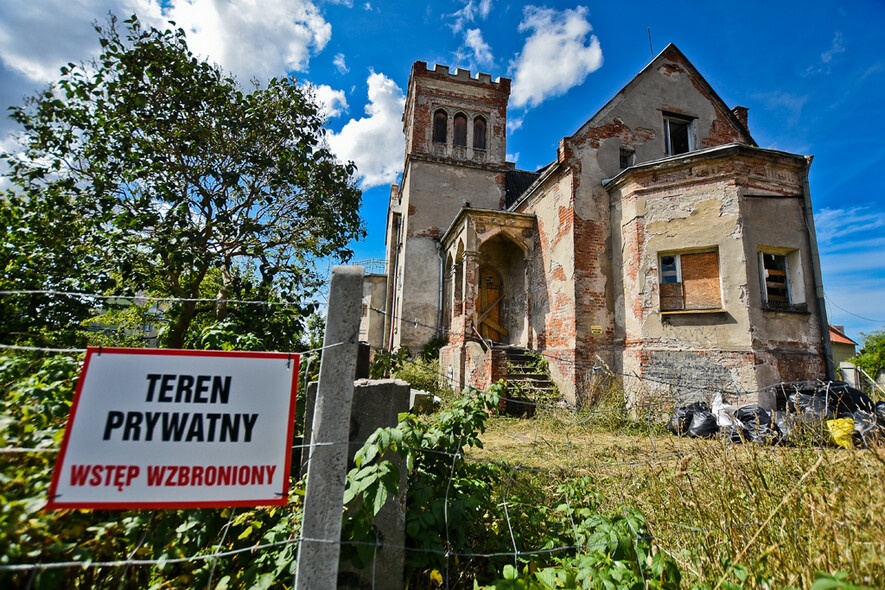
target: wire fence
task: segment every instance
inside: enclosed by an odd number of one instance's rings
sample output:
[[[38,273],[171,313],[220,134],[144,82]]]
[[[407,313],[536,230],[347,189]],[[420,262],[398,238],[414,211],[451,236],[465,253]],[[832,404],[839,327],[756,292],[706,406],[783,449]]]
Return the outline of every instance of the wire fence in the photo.
[[[306,542],[335,543],[343,547],[397,550],[418,559],[433,557],[444,565],[436,572],[443,588],[468,587],[465,576],[477,575],[491,564],[500,571],[503,563],[537,570],[551,564],[564,571],[567,558],[595,553],[612,555],[630,546],[633,555],[652,560],[652,552],[669,557],[689,578],[725,581],[748,553],[766,554],[769,561],[806,559],[806,565],[827,563],[872,586],[885,579],[882,562],[867,556],[880,552],[885,526],[881,510],[885,485],[885,460],[879,449],[854,454],[816,444],[792,446],[730,445],[721,440],[686,439],[668,434],[662,425],[679,399],[673,396],[627,405],[621,389],[595,407],[530,400],[517,401],[534,409],[523,418],[490,418],[481,437],[486,447],[461,449],[464,434],[454,447],[402,445],[417,458],[433,456],[445,461],[447,476],[441,488],[442,520],[434,546],[420,546],[418,537],[401,546],[376,540],[302,538],[296,517],[284,527],[286,538],[269,542],[244,534],[233,510],[218,522],[224,522],[191,555],[143,557],[148,527],[130,544],[120,535],[120,559],[45,559],[53,553],[36,553],[25,559],[0,558],[0,575],[31,575],[24,580],[31,585],[39,572],[54,570],[122,570],[212,564],[206,588],[214,587],[216,563],[241,557],[252,559]],[[465,515],[451,512],[465,501],[465,478],[476,475],[470,465],[494,469],[495,482],[490,482],[480,504],[486,512],[472,514],[471,530],[487,528],[489,538],[464,541]],[[734,389],[712,392],[675,377],[669,380],[615,371],[605,365],[579,363],[552,353],[541,356],[603,375],[619,384],[631,379],[641,384],[744,396],[759,392]],[[6,435],[0,453],[8,461],[31,457],[49,462],[59,448],[47,445],[29,447]],[[867,480],[867,503],[848,507],[833,506],[833,488]],[[5,345],[7,351],[76,354],[85,350]],[[610,528],[590,530],[588,522],[600,514],[608,514]],[[440,370],[433,377],[457,391],[459,383]],[[649,588],[651,568],[640,563],[635,570]],[[410,357],[401,361],[428,372],[427,364]],[[828,544],[839,549],[819,557],[811,554]],[[314,356],[343,341],[300,353]],[[363,441],[340,440],[325,445],[354,445]],[[308,441],[293,445],[293,451],[310,450]],[[643,522],[631,517],[633,507],[646,515]],[[730,564],[714,563],[713,556],[731,558]],[[372,588],[388,587],[373,576]],[[538,531],[555,528],[557,533],[544,536]],[[282,586],[288,585],[285,574],[279,574]],[[94,542],[84,537],[82,548]],[[815,543],[802,541],[813,535]],[[796,549],[784,550],[792,542]]]

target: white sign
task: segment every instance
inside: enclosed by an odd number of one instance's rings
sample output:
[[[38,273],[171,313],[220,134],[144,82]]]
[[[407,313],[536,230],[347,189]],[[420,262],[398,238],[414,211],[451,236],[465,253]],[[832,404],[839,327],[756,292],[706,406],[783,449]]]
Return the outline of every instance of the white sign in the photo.
[[[50,489],[49,509],[186,508],[285,504],[287,500],[299,357],[295,354],[146,349],[90,348],[87,352]]]

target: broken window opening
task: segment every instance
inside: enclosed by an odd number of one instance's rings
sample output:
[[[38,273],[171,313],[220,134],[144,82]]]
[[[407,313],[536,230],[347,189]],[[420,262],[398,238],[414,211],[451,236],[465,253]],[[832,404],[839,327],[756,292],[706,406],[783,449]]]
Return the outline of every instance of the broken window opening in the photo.
[[[454,146],[467,146],[467,117],[462,113],[457,113],[454,118]]]
[[[766,302],[791,303],[789,290],[788,267],[787,257],[783,255],[764,253],[760,253],[762,261],[763,281],[763,291]]]
[[[434,115],[433,134],[433,143],[446,143],[447,137],[447,113],[441,109],[436,111]]]
[[[679,117],[665,116],[664,125],[665,151],[667,155],[676,155],[689,152],[695,150],[694,124],[692,119]]]
[[[482,117],[476,117],[474,121],[473,149],[486,150],[486,120]]]
[[[718,310],[722,307],[718,252],[707,252],[668,254],[659,257],[660,279],[660,308],[662,312],[685,311]]]

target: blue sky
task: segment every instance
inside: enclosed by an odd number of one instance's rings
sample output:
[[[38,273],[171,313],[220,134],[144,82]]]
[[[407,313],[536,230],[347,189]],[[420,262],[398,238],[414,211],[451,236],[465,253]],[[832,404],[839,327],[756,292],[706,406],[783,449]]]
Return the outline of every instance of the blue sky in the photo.
[[[689,58],[729,106],[748,106],[750,131],[760,146],[813,156],[811,188],[831,324],[844,324],[850,337],[885,327],[885,192],[877,174],[885,169],[885,4],[877,0],[838,3],[818,1],[672,2],[508,2],[501,0],[437,0],[426,2],[338,0],[32,0],[0,3],[0,105],[15,104],[56,77],[62,63],[87,59],[99,49],[91,24],[111,10],[123,17],[135,12],[145,21],[160,26],[170,18],[186,29],[192,49],[245,80],[290,74],[313,86],[329,113],[330,145],[343,159],[353,159],[359,167],[364,191],[363,215],[369,234],[365,241],[355,245],[356,260],[383,257],[384,225],[389,188],[401,170],[403,146],[401,112],[410,66],[416,59],[513,78],[507,153],[519,168],[532,170],[553,160],[558,139],[571,134],[651,60],[648,29],[655,54],[672,41]],[[14,149],[12,121],[0,121],[0,149]]]

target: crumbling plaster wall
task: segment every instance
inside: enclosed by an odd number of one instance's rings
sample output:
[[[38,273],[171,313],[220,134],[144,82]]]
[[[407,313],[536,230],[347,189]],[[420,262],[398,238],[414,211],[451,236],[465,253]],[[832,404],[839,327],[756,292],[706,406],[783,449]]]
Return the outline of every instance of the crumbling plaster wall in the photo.
[[[590,382],[589,371],[601,362],[611,367],[621,368],[623,339],[628,337],[622,328],[618,334],[617,326],[623,326],[626,317],[616,318],[618,292],[614,287],[612,261],[621,254],[617,252],[621,229],[614,230],[611,223],[609,194],[602,186],[602,180],[616,176],[621,170],[621,153],[623,148],[633,154],[628,157],[629,165],[665,158],[664,112],[681,114],[692,119],[697,148],[736,142],[749,143],[728,112],[676,52],[668,50],[618,94],[574,135],[561,141],[557,159],[574,175],[572,203],[560,216],[568,218],[573,240],[574,333],[575,349],[573,383]],[[626,227],[627,234],[639,232],[638,236],[627,235],[632,241],[643,240],[644,226]],[[637,304],[650,296],[652,292],[641,292]],[[701,334],[696,340],[705,340],[709,335]],[[619,238],[612,237],[615,230]]]
[[[738,189],[725,181],[717,180],[689,185],[666,183],[658,189],[633,185],[613,195],[612,217],[620,247],[615,257],[615,265],[622,269],[615,280],[617,285],[617,331],[625,346],[621,369],[626,373],[639,375],[661,383],[646,382],[647,391],[631,391],[636,397],[666,390],[678,397],[692,398],[690,387],[700,385],[717,389],[755,389],[756,379],[752,359],[743,353],[750,351],[747,273],[740,218]],[[659,253],[717,252],[722,312],[708,313],[662,314],[659,301]],[[696,174],[700,170],[695,169],[685,174]],[[666,383],[676,384],[672,389]]]
[[[517,211],[534,214],[536,218],[534,246],[530,263],[530,313],[531,331],[529,335],[531,347],[547,355],[551,377],[562,394],[573,404],[576,400],[576,364],[575,349],[577,341],[576,293],[575,284],[575,254],[573,172],[567,167],[560,167],[518,207]]]
[[[580,155],[582,166],[582,182],[612,177],[620,172],[620,148],[632,149],[634,153],[633,165],[666,157],[664,122],[665,113],[679,114],[692,119],[696,141],[695,150],[733,143],[749,143],[746,136],[735,125],[733,117],[675,50],[663,54],[616,95],[586,124],[566,141],[569,150]]]
[[[769,311],[763,309],[758,254],[760,248],[794,253],[802,266],[795,271],[807,301],[815,297],[808,232],[804,224],[801,177],[794,157],[786,164],[774,152],[744,158],[736,154],[688,156],[684,161],[637,170],[610,190],[613,240],[622,246],[614,251],[614,266],[623,270],[615,275],[617,286],[616,316],[617,338],[624,338],[623,372],[646,377],[646,391],[634,391],[634,400],[643,395],[670,394],[681,400],[709,397],[711,391],[722,390],[743,402],[757,402],[770,406],[774,400],[746,394],[781,381],[823,377],[819,319],[812,306],[806,311]],[[717,252],[722,312],[661,313],[659,256],[663,253]]]
[[[801,192],[793,197],[776,193],[770,190],[749,190],[741,201],[742,217],[753,222],[746,224],[745,255],[748,261],[751,334],[753,348],[757,351],[758,365],[758,388],[779,382],[823,377],[826,369],[824,365],[820,315],[817,307],[809,236],[806,226]],[[785,311],[768,309],[763,305],[762,283],[759,258],[759,250],[788,256],[791,298],[795,306],[795,310]]]

